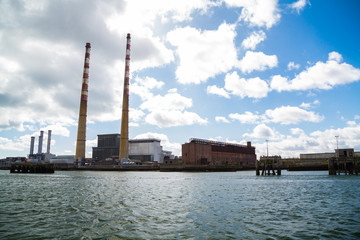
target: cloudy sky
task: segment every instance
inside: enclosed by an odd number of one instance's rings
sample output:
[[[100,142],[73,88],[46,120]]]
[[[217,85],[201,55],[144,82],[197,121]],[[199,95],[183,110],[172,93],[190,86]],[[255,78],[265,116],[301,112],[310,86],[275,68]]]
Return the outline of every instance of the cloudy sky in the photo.
[[[170,150],[177,155],[181,155],[181,145],[191,138],[199,138],[245,144],[249,140],[255,146],[258,157],[266,153],[266,140],[269,140],[269,154],[287,157],[298,157],[300,153],[331,152],[336,148],[336,135],[339,147],[360,149],[360,43],[359,13],[360,5],[359,1],[265,0],[107,0],[0,0],[0,158],[8,156],[25,156],[29,153],[30,137],[36,135],[36,150],[40,129],[45,131],[44,146],[46,150],[47,130],[52,129],[52,154],[75,154],[75,149],[85,48],[87,41],[92,45],[90,63],[87,136],[87,157],[91,157],[97,134],[120,133],[126,35],[131,32],[130,138],[160,138],[165,150]]]

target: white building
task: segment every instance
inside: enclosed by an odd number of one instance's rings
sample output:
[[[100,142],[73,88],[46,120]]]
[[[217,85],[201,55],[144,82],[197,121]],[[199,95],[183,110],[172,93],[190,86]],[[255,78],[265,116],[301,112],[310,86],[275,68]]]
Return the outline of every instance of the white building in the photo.
[[[50,159],[50,163],[55,164],[74,164],[75,159],[75,155],[59,155]]]
[[[162,148],[160,144],[160,140],[156,139],[131,139],[133,140],[129,140],[129,158],[132,160],[140,160],[143,162],[155,162],[162,163],[164,158],[164,154]]]

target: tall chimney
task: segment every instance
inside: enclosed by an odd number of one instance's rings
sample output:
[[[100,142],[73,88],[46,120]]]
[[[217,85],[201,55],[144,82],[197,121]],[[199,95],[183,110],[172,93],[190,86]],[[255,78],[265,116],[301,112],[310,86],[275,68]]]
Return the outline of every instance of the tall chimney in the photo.
[[[38,148],[38,154],[41,154],[42,152],[43,137],[44,131],[40,131],[39,141]]]
[[[35,137],[33,136],[31,137],[30,152],[30,156],[34,154],[34,147]]]
[[[88,87],[89,64],[91,47],[90,43],[86,43],[86,48],[84,64],[83,77],[81,94],[80,107],[79,113],[78,128],[76,147],[75,164],[77,164],[78,159],[85,159],[85,154],[86,132],[86,125],[87,109]]]
[[[129,32],[127,35],[126,55],[125,62],[125,68],[124,85],[123,96],[122,113],[121,128],[120,145],[119,156],[119,160],[123,159],[127,159],[129,158],[128,153],[129,149],[128,144],[129,137],[128,136],[128,124],[129,102],[129,78],[130,56],[130,47],[131,37]]]
[[[47,145],[47,153],[50,154],[50,150],[51,140],[51,134],[52,130],[48,130],[48,134]]]

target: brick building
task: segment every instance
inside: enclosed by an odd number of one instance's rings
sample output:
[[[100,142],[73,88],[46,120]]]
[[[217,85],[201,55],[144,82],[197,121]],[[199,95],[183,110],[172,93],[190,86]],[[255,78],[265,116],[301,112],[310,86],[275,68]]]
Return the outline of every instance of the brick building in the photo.
[[[255,147],[251,147],[251,142],[247,142],[247,145],[243,145],[199,139],[190,139],[190,142],[182,145],[182,159],[185,164],[190,165],[231,165],[238,166],[244,168],[254,168],[256,161]]]

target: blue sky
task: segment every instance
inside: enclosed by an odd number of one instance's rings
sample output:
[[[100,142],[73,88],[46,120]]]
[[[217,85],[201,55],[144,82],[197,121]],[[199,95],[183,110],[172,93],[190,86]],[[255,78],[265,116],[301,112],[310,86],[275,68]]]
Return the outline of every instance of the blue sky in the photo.
[[[339,147],[360,149],[360,113],[358,109],[360,84],[360,36],[358,11],[360,4],[356,1],[328,1],[226,0],[212,1],[206,0],[100,1],[0,0],[0,158],[8,156],[25,156],[29,153],[30,137],[35,135],[37,144],[40,129],[45,131],[44,144],[46,146],[47,130],[52,129],[52,154],[75,154],[75,147],[85,46],[88,41],[92,45],[90,62],[87,137],[87,157],[91,157],[97,134],[119,133],[120,129],[126,34],[131,32],[130,138],[159,138],[164,149],[172,151],[176,155],[181,155],[181,145],[191,138],[199,138],[245,144],[249,140],[256,147],[257,156],[266,154],[266,140],[269,140],[269,154],[287,157],[298,157],[300,153],[331,152],[337,147],[335,136],[339,136]]]

